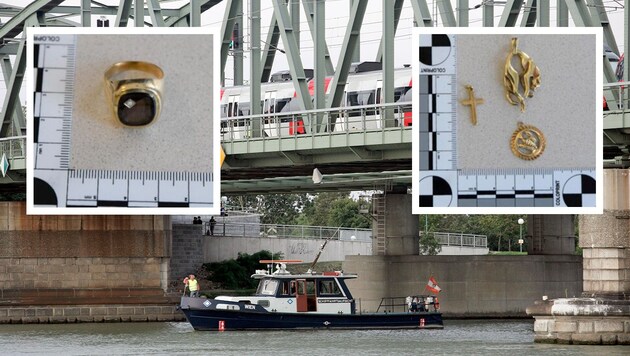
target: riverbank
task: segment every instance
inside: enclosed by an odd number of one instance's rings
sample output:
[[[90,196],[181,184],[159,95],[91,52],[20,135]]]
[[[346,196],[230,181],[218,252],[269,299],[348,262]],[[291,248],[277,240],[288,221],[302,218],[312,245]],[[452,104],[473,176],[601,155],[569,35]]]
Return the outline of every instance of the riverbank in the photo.
[[[0,324],[44,324],[77,323],[123,322],[184,321],[185,317],[174,304],[141,305],[117,304],[109,304],[105,305],[67,305],[0,307]]]

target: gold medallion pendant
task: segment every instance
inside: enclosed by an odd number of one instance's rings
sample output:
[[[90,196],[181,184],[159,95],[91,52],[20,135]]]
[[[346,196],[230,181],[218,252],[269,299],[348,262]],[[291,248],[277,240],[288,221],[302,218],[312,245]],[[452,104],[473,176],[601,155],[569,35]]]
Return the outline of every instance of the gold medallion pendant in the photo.
[[[518,157],[524,160],[533,160],[539,157],[544,151],[546,144],[546,140],[542,132],[534,126],[530,125],[526,125],[519,121],[517,130],[513,134],[510,141],[510,145],[513,153]]]

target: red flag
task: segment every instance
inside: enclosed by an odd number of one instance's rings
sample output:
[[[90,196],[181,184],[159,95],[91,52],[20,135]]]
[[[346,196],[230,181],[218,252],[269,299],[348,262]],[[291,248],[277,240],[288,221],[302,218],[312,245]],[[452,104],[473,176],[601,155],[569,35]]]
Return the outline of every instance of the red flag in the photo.
[[[437,294],[441,291],[441,289],[438,285],[437,282],[434,277],[430,277],[426,287],[425,288],[434,293]]]

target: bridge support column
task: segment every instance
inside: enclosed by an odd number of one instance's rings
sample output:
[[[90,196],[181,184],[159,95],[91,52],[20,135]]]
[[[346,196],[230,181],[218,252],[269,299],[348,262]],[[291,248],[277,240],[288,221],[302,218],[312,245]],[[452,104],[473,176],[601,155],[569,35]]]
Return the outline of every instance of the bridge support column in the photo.
[[[630,202],[628,198],[630,191],[630,171],[626,169],[606,169],[604,173],[604,213],[600,215],[580,215],[580,246],[583,250],[583,289],[582,298],[565,298],[539,302],[528,309],[528,313],[535,316],[535,342],[586,344],[630,344]]]
[[[528,254],[533,255],[546,255],[569,254],[574,254],[575,250],[575,224],[573,215],[530,215],[527,220],[528,224]]]
[[[418,217],[411,214],[411,195],[407,194],[405,189],[405,193],[398,192],[374,195],[373,198],[373,213],[374,217],[373,226],[373,255],[419,255],[419,222]]]

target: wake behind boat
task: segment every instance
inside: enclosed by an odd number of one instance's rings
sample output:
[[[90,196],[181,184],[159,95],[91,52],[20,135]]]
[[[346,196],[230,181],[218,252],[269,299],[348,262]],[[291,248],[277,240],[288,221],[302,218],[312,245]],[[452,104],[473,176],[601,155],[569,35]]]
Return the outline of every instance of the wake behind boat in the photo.
[[[258,270],[251,277],[260,280],[255,294],[251,296],[220,296],[213,299],[190,297],[182,297],[180,304],[181,309],[195,330],[220,330],[313,329],[443,329],[442,318],[436,296],[411,296],[404,298],[405,312],[392,312],[358,313],[356,302],[346,284],[345,280],[357,278],[357,274],[346,274],[337,271],[320,274],[309,273],[293,275],[286,270],[285,261],[273,261],[277,264],[275,272],[271,273],[266,270]]]

